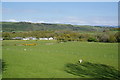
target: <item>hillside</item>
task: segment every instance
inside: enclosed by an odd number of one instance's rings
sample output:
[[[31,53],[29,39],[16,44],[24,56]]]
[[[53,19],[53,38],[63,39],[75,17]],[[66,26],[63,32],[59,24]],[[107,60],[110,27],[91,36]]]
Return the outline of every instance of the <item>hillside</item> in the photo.
[[[60,30],[75,31],[86,31],[91,32],[96,31],[100,32],[104,30],[108,30],[111,28],[105,27],[91,26],[82,26],[78,25],[64,24],[55,24],[41,23],[36,23],[22,22],[2,22],[2,29],[4,32],[19,31],[53,31]]]

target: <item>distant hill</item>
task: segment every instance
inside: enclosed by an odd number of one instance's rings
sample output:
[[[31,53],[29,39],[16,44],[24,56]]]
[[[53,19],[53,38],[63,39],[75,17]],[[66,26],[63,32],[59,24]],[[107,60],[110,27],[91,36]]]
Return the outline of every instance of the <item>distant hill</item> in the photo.
[[[43,30],[48,31],[52,31],[61,30],[76,31],[89,31],[89,32],[93,31],[102,32],[102,31],[112,29],[108,27],[93,26],[84,26],[78,25],[64,24],[57,24],[43,23],[37,23],[23,22],[2,22],[2,29],[4,32],[19,31],[45,31]]]

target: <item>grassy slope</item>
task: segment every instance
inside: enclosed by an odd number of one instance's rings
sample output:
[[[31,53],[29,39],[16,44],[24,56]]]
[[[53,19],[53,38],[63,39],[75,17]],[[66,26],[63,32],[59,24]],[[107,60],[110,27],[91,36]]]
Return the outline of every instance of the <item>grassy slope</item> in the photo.
[[[92,31],[96,31],[100,32],[104,30],[105,29],[107,28],[102,27],[104,28],[99,27],[89,26],[81,26],[77,25],[63,24],[49,24],[41,23],[43,24],[37,23],[38,24],[32,23],[27,23],[21,22],[23,23],[19,22],[21,23],[15,22],[4,22],[3,21],[2,26],[3,31],[29,31],[42,30],[46,30],[50,31],[53,30],[51,31],[58,30],[62,30],[77,31],[82,31],[82,32],[86,31],[90,31],[90,32]]]
[[[96,63],[100,63],[110,65],[116,68],[118,67],[117,63],[118,57],[118,47],[117,43],[97,43],[79,42],[73,42],[61,43],[57,43],[54,41],[15,41],[3,41],[3,59],[6,63],[6,67],[7,67],[6,71],[4,71],[3,77],[12,78],[20,77],[28,78],[32,77],[33,79],[34,77],[41,78],[63,78],[72,77],[74,78],[79,77],[65,72],[65,65],[68,63],[75,63],[80,59],[84,59],[82,60]],[[19,45],[18,47],[18,44],[22,44],[24,43],[37,43],[37,46],[23,46]],[[16,44],[17,44],[17,46],[13,45]],[[27,49],[25,52],[24,49]]]

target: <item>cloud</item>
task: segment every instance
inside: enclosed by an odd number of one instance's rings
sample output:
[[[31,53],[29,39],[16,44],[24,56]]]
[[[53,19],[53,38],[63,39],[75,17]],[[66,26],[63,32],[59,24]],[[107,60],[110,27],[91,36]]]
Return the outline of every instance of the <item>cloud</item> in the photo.
[[[62,23],[58,21],[34,21],[36,22],[32,22],[35,23]]]
[[[25,22],[38,23],[49,23],[62,24],[67,24],[80,25],[106,25],[117,26],[118,25],[118,21],[114,19],[115,20],[113,20],[109,18],[110,19],[102,18],[93,18],[95,17],[91,18],[85,19],[74,17],[66,17],[68,18],[64,18],[56,20],[45,20],[47,21],[43,20],[36,21],[24,20],[19,20],[13,19],[5,20],[3,21],[10,22]]]
[[[21,20],[21,21],[18,22],[31,22],[33,21],[25,20]]]
[[[39,21],[35,21],[25,20],[20,20],[10,19],[8,20],[3,20],[1,21],[10,22],[25,22],[38,23],[62,23],[58,21],[42,21],[44,20]]]
[[[88,21],[81,18],[75,17],[68,17],[63,20],[62,21],[62,22],[71,24],[80,25],[84,25],[88,24]]]
[[[72,17],[66,17],[66,18],[62,20],[62,22],[67,23],[78,25],[106,25],[117,26],[118,24],[117,17],[115,16],[111,16],[103,17],[105,16],[98,17],[94,16],[92,17],[84,18],[80,17],[82,18],[78,17],[70,16]]]
[[[37,22],[33,22],[36,23],[45,23],[45,21],[35,21]]]
[[[4,20],[7,22],[20,22],[14,19],[10,19],[8,20]]]
[[[95,20],[97,21],[93,21],[92,24],[97,25],[110,25],[117,26],[118,25],[118,21],[114,21],[110,20],[111,21],[103,20]]]
[[[25,20],[19,20],[21,21],[14,19],[11,19],[7,20],[3,20],[1,21],[10,22],[31,22],[33,21]]]

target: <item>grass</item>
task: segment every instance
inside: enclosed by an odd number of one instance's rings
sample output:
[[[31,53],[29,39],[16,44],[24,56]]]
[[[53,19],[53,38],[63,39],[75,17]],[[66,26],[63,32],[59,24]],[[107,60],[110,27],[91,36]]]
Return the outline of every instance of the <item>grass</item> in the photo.
[[[3,60],[4,60],[6,64],[6,68],[4,72],[3,73],[3,77],[6,78],[76,78],[81,77],[83,76],[79,76],[68,73],[65,71],[66,65],[66,64],[70,63],[72,64],[76,63],[79,59],[81,59],[84,61],[82,62],[87,61],[91,63],[103,64],[114,67],[116,69],[118,69],[118,44],[116,43],[96,43],[90,42],[92,43],[84,42],[74,42],[58,43],[55,41],[28,41],[10,40],[5,40],[7,41],[3,41],[3,49],[2,47],[3,53]],[[38,45],[34,46],[23,46],[24,43],[35,43]],[[26,50],[26,51],[24,50],[25,48]]]
[[[83,63],[70,64],[70,63],[66,65],[67,69],[65,71],[74,75],[80,76],[83,77],[100,78],[104,78],[117,80],[120,78],[120,73],[119,75],[120,71],[116,70],[114,67],[105,65],[103,64],[99,64],[87,62],[83,62]]]

